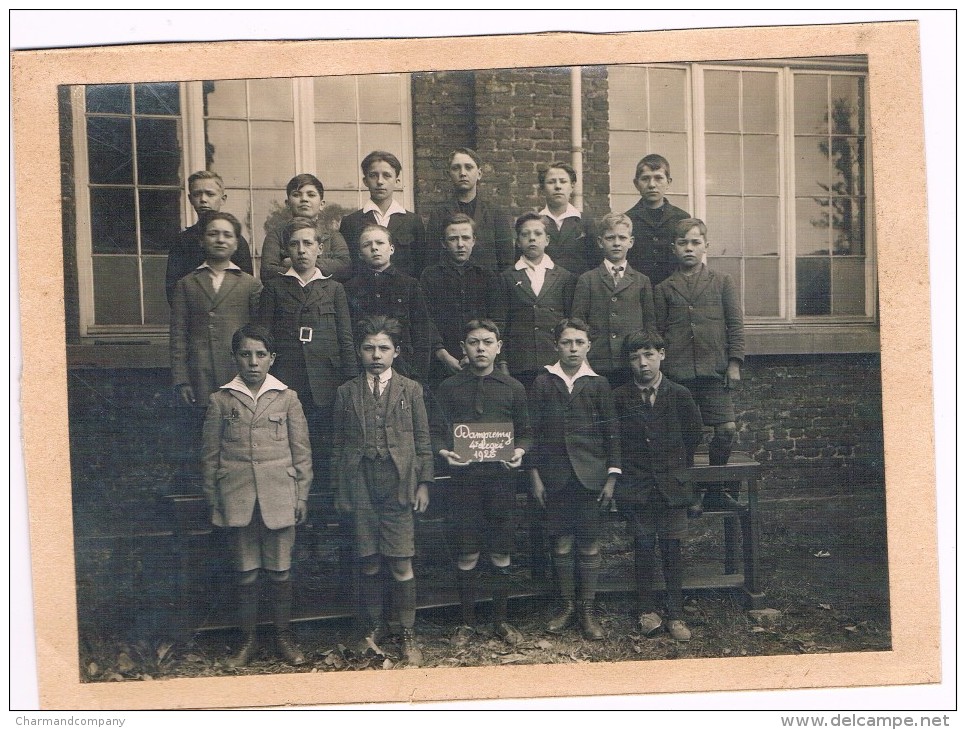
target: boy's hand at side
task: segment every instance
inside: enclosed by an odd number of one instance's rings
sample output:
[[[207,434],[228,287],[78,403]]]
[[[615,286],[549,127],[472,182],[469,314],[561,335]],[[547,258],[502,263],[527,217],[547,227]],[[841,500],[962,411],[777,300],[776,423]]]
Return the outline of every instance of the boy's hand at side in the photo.
[[[178,396],[182,402],[188,405],[194,405],[196,401],[192,386],[189,384],[181,384],[176,387]]]
[[[617,478],[616,474],[609,474],[602,488],[598,498],[598,502],[602,510],[609,509],[612,501]]]
[[[296,521],[296,525],[301,525],[306,522],[308,515],[307,500],[299,500],[296,506],[295,515]]]
[[[461,460],[458,454],[452,451],[442,449],[437,453],[444,458],[449,466],[456,467],[463,467],[467,466],[472,462]]]
[[[534,499],[538,502],[540,506],[545,508],[545,487],[537,470],[533,469],[531,472],[531,489]]]
[[[448,369],[451,374],[459,372],[462,370],[462,363],[443,348],[440,348],[436,354],[436,358]]]
[[[728,364],[725,377],[725,388],[729,387],[733,383],[739,382],[741,380],[740,365],[739,361],[732,359]]]
[[[420,513],[424,513],[427,509],[429,505],[429,485],[425,483],[420,483],[416,488],[414,497],[413,506],[414,511]]]
[[[508,469],[515,469],[521,466],[525,451],[521,448],[515,448],[512,459],[501,461],[501,464]]]

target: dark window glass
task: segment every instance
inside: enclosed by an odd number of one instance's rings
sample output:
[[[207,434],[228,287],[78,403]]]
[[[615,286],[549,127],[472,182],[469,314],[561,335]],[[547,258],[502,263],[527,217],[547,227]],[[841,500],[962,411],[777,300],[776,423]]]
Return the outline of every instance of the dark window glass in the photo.
[[[88,148],[90,183],[95,184],[133,184],[131,121],[127,118],[103,117],[89,117],[87,121],[88,125]]]
[[[796,300],[796,312],[798,316],[821,315],[828,315],[831,311],[831,285],[830,258],[809,258],[797,257],[796,278],[797,291]]]
[[[168,325],[170,312],[164,288],[165,274],[167,258],[163,256],[147,256],[142,258],[142,271],[144,287],[144,323],[150,325]]]
[[[138,182],[143,185],[173,185],[180,186],[181,146],[177,120],[136,118],[137,138]]]
[[[179,84],[175,82],[159,83],[136,84],[134,88],[135,114],[166,115],[176,115],[180,114]]]
[[[133,254],[137,252],[136,242],[135,205],[134,190],[129,188],[95,188],[90,190],[92,250],[94,254],[115,253],[128,253]]]
[[[156,190],[142,189],[139,194],[140,203],[141,249],[143,254],[163,254],[168,252],[172,240],[177,237],[181,228],[180,204],[181,196],[180,190]]]
[[[100,325],[141,325],[138,273],[138,260],[136,256],[93,256],[93,265],[95,322]]]
[[[130,86],[126,84],[105,84],[103,85],[90,85],[86,87],[86,105],[88,113],[109,113],[130,114],[131,110],[130,93]]]

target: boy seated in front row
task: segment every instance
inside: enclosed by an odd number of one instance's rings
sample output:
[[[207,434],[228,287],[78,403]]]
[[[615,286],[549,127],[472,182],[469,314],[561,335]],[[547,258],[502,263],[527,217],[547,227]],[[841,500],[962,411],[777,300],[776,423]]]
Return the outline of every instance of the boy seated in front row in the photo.
[[[320,217],[324,201],[324,187],[320,179],[311,174],[303,173],[292,177],[286,187],[286,203],[292,216],[307,218],[313,222],[320,244],[320,252],[316,264],[322,275],[343,281],[350,277],[351,271],[350,253],[345,240],[340,233],[329,229],[328,224]],[[292,263],[288,256],[283,225],[268,231],[263,243],[260,267],[260,279],[264,282],[287,272]]]
[[[621,446],[610,386],[606,378],[597,375],[585,360],[592,344],[588,325],[577,318],[562,319],[553,330],[559,359],[535,379],[529,399],[534,425],[534,449],[530,456],[532,490],[534,499],[546,509],[548,531],[554,541],[553,556],[562,602],[561,611],[546,624],[549,633],[561,633],[577,616],[585,639],[602,640],[605,635],[593,612],[597,581],[601,563],[599,540],[599,512],[610,507],[616,481],[621,472]]]
[[[627,335],[621,346],[634,380],[613,391],[622,444],[622,475],[618,480],[615,496],[634,539],[635,579],[640,611],[639,623],[645,636],[655,635],[664,624],[659,612],[653,584],[656,577],[655,538],[660,544],[667,601],[667,631],[676,641],[688,641],[692,635],[683,620],[683,569],[681,543],[687,536],[687,508],[693,501],[693,490],[686,471],[693,465],[694,448],[703,440],[701,415],[688,390],[662,375],[660,368],[665,356],[664,341],[650,330]]]
[[[378,643],[388,634],[383,618],[386,603],[384,562],[392,575],[391,604],[399,614],[394,617],[402,629],[402,656],[409,665],[419,666],[423,657],[415,638],[416,586],[412,565],[415,550],[413,512],[424,512],[429,505],[429,488],[434,478],[433,459],[428,422],[421,385],[393,371],[393,364],[400,352],[401,328],[396,320],[375,315],[357,323],[355,332],[364,373],[339,387],[335,404],[333,473],[337,481],[336,508],[353,516],[356,553],[360,563],[360,615],[364,623],[364,636],[360,644],[362,654],[368,649],[378,650]]]
[[[257,580],[260,570],[267,575],[276,634],[276,649],[287,662],[295,666],[306,662],[290,630],[292,601],[291,560],[296,525],[304,524],[307,514],[307,499],[313,476],[308,428],[297,394],[268,372],[276,357],[272,336],[261,326],[248,324],[237,330],[230,345],[239,374],[211,395],[203,429],[204,493],[212,511],[212,524],[229,528],[236,573],[238,622],[245,638],[240,648],[226,663],[231,668],[244,667],[256,652],[256,632],[259,594]]]
[[[397,157],[389,152],[378,150],[368,153],[362,161],[363,184],[369,191],[370,199],[358,210],[343,217],[340,226],[340,232],[348,243],[353,261],[353,272],[357,273],[366,266],[360,258],[360,238],[365,226],[375,224],[385,227],[390,233],[391,241],[396,248],[394,265],[413,278],[418,278],[423,268],[430,262],[425,249],[425,230],[420,216],[405,209],[394,197],[395,190],[401,186],[402,167]]]
[[[600,220],[598,244],[604,253],[604,261],[596,268],[581,274],[577,282],[572,309],[572,316],[583,319],[596,334],[587,360],[596,372],[607,377],[613,388],[626,381],[627,372],[621,350],[624,337],[641,329],[653,330],[655,326],[654,306],[651,283],[646,275],[634,269],[628,262],[628,255],[634,246],[631,221],[625,214],[609,213]]]
[[[439,337],[430,318],[422,289],[415,279],[397,268],[394,263],[396,251],[390,230],[378,224],[368,224],[363,228],[359,238],[359,251],[365,267],[351,278],[345,286],[353,322],[369,316],[380,315],[397,319],[402,329],[399,343],[401,354],[394,367],[397,371],[422,383],[427,383],[431,350]]]
[[[465,646],[476,633],[475,606],[479,572],[477,567],[482,547],[487,547],[492,565],[491,580],[493,605],[492,616],[494,634],[513,646],[523,637],[508,621],[507,611],[510,583],[510,564],[514,533],[512,514],[515,501],[515,480],[508,478],[508,471],[520,467],[525,452],[531,448],[532,436],[525,389],[517,380],[495,368],[496,359],[502,348],[499,329],[492,320],[471,320],[465,325],[462,348],[468,359],[467,365],[440,385],[436,393],[439,410],[432,429],[434,452],[440,455],[452,469],[454,486],[453,493],[457,531],[457,579],[462,611],[462,623],[451,640],[455,646]],[[514,452],[511,460],[499,462],[465,462],[454,450],[454,424],[509,423],[513,424]]]
[[[708,252],[707,227],[699,218],[688,218],[678,222],[673,249],[679,268],[655,289],[655,306],[658,330],[667,344],[664,370],[668,376],[688,389],[700,408],[704,424],[713,428],[714,433],[709,445],[709,465],[728,464],[736,433],[735,412],[731,397],[731,386],[740,380],[740,367],[744,358],[743,317],[739,291],[730,275],[709,269],[704,262]],[[739,510],[736,487],[730,484],[709,484],[702,503],[693,505],[691,512],[696,516],[704,510]]]

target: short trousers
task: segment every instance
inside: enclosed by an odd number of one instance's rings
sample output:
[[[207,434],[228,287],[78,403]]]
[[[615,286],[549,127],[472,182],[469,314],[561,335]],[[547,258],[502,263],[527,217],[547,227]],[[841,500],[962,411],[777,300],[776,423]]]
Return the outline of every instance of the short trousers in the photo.
[[[363,459],[360,464],[369,493],[372,508],[354,510],[353,518],[356,553],[358,557],[366,557],[377,554],[397,558],[409,558],[415,555],[414,520],[412,506],[398,504],[398,472],[392,458]]]
[[[647,538],[656,535],[662,539],[686,539],[688,532],[687,507],[669,507],[664,497],[654,489],[643,503],[633,502],[619,502],[621,512],[627,521],[629,529],[634,536]]]
[[[513,512],[515,504],[515,488],[517,472],[509,471],[500,464],[486,463],[473,465],[453,470],[452,488],[454,492],[453,507],[456,513],[453,517],[457,533],[456,539],[459,555],[474,554],[487,547],[491,555],[510,555],[513,544]]]
[[[257,501],[249,524],[243,527],[231,527],[231,544],[236,571],[245,572],[260,569],[281,572],[291,570],[291,557],[295,539],[295,525],[273,530],[265,526]]]
[[[553,537],[574,536],[579,545],[589,545],[598,540],[600,533],[600,522],[601,506],[598,500],[600,492],[586,489],[574,473],[572,473],[562,489],[548,490],[545,495],[548,533]]]
[[[695,402],[699,407],[704,425],[708,426],[734,422],[736,417],[730,389],[726,388],[722,379],[705,377],[690,380],[677,382],[689,390]]]

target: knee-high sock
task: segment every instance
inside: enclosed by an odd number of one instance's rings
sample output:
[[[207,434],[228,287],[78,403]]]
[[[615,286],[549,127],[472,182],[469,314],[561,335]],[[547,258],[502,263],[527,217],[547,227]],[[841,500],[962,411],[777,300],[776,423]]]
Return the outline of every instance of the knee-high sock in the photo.
[[[239,626],[243,632],[247,634],[255,632],[257,623],[258,604],[259,596],[259,588],[257,583],[251,583],[249,584],[241,584],[236,586],[238,606],[237,607],[237,614]]]
[[[667,591],[667,600],[668,616],[671,620],[683,618],[683,566],[681,550],[681,541],[677,539],[661,539],[660,543],[665,584]]]
[[[601,564],[601,557],[599,553],[588,555],[577,553],[577,571],[580,585],[578,598],[582,601],[593,601],[595,597],[599,572]]]
[[[656,558],[654,550],[654,536],[643,537],[639,536],[634,539],[634,552],[635,580],[640,613],[649,613],[656,612],[657,605],[652,587],[656,568]]]
[[[361,614],[368,624],[369,628],[383,624],[384,588],[384,579],[383,570],[373,574],[360,573],[360,587],[359,591],[361,607]]]
[[[410,629],[414,627],[416,611],[416,582],[414,577],[404,581],[393,580],[392,585],[392,592],[393,602],[397,612],[402,628],[406,629]]]
[[[493,618],[494,622],[504,622],[507,618],[507,611],[509,592],[509,586],[510,570],[509,566],[492,566],[490,574],[491,589],[491,593],[493,600]]]
[[[273,622],[277,632],[283,632],[288,631],[290,626],[292,610],[293,590],[293,585],[291,580],[283,581],[269,581],[271,599],[273,615]]]
[[[462,612],[462,619],[464,624],[468,626],[472,626],[476,623],[475,614],[475,606],[477,594],[478,574],[478,570],[475,566],[472,570],[461,570],[457,569],[457,580]]]

